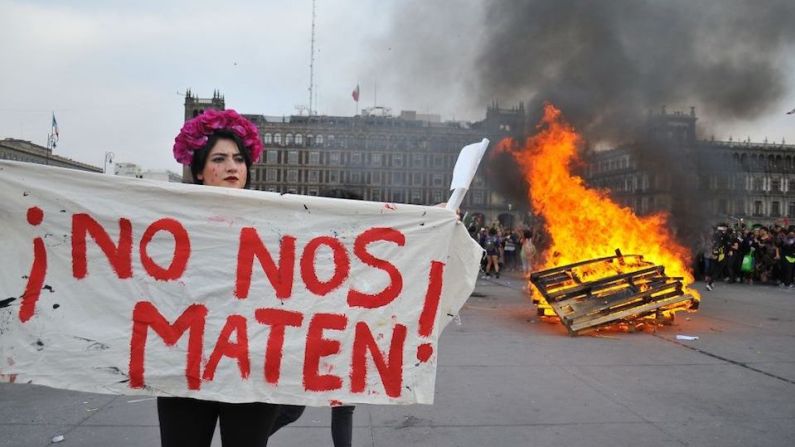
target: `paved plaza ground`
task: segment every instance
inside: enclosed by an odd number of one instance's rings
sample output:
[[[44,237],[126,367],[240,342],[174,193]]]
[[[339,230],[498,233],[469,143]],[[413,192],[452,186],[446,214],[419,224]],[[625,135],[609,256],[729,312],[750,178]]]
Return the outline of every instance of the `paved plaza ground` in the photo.
[[[633,446],[795,446],[795,291],[775,287],[719,284],[714,292],[705,292],[700,312],[678,316],[675,326],[659,328],[655,333],[603,333],[596,336],[568,337],[561,325],[540,322],[517,276],[495,280],[482,280],[462,311],[460,326],[452,322],[441,338],[435,405],[431,406],[358,406],[355,413],[354,446]],[[35,386],[0,384],[0,446],[47,446],[54,435],[65,436],[59,446],[158,446],[159,442],[155,401],[150,398],[99,395],[64,391]],[[274,435],[269,446],[331,446],[329,409],[309,409],[298,422]],[[697,336],[697,341],[677,341],[678,334]],[[213,445],[221,446],[217,435]]]

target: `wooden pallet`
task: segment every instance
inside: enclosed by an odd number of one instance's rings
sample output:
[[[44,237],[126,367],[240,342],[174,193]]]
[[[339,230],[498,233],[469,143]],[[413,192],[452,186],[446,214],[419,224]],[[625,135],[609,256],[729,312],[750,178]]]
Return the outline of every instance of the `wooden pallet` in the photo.
[[[683,292],[682,278],[665,276],[664,267],[645,261],[641,255],[623,255],[617,250],[617,256],[594,259],[532,273],[530,280],[545,301],[554,311],[572,336],[607,325],[653,317],[661,319],[665,316],[672,316],[675,311],[697,307],[698,301],[692,296]]]

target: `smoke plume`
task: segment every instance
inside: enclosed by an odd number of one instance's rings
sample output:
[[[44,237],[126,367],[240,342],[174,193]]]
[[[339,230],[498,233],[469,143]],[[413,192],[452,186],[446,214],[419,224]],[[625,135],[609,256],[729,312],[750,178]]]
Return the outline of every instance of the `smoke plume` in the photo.
[[[713,121],[751,120],[778,107],[787,90],[788,69],[795,40],[795,3],[791,0],[474,0],[451,2],[403,2],[393,15],[393,27],[386,37],[373,43],[374,52],[368,56],[381,82],[400,92],[400,103],[436,110],[449,116],[451,111],[476,119],[483,116],[486,106],[496,100],[507,107],[525,101],[530,126],[537,122],[545,100],[554,103],[590,143],[611,147],[627,143],[639,149],[642,163],[661,172],[681,172],[682,155],[642,140],[647,111],[667,105],[670,110],[688,110],[694,105],[700,117]],[[697,181],[674,178],[676,196],[692,196]],[[515,201],[524,191],[513,182],[502,181],[500,191]],[[511,178],[502,162],[496,180]],[[702,218],[690,212],[678,217],[689,220]],[[687,210],[690,205],[678,203],[673,208]]]

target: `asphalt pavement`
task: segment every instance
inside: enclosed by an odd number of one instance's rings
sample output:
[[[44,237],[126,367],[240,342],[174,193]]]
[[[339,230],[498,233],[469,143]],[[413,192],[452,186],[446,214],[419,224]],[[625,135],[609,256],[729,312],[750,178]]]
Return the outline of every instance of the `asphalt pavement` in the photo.
[[[705,293],[699,312],[678,315],[674,325],[641,332],[604,331],[590,336],[570,337],[560,325],[541,321],[522,289],[523,283],[515,274],[481,281],[461,313],[461,324],[450,323],[441,338],[435,404],[406,406],[357,406],[354,415],[354,445],[359,446],[633,446],[795,446],[795,290],[756,285],[718,285],[714,291]],[[99,446],[130,447],[159,445],[156,409],[152,398],[87,394],[19,384],[0,384],[0,446],[48,446],[55,436],[64,436],[58,446]],[[271,446],[331,446],[329,408],[311,408],[303,417],[271,438]],[[677,340],[677,335],[694,336],[697,340]],[[213,446],[221,445],[217,433]]]

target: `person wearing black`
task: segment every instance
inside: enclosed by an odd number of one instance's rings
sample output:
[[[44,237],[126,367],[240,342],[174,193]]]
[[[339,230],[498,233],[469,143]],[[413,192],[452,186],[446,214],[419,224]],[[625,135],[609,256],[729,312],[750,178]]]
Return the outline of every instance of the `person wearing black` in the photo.
[[[728,228],[724,223],[717,226],[712,238],[712,253],[714,260],[712,264],[712,268],[706,285],[707,290],[711,291],[714,287],[714,278],[723,275],[726,267],[727,259],[727,255],[730,243],[728,233]]]
[[[789,288],[795,287],[793,283],[795,272],[795,226],[790,226],[785,237],[783,238],[780,249],[782,272],[782,284]]]
[[[486,278],[490,277],[490,269],[494,269],[496,278],[500,278],[500,270],[499,261],[502,241],[496,228],[493,227],[488,230],[488,235],[484,238],[483,247],[485,249],[487,262],[485,270],[485,276]]]
[[[208,110],[185,123],[175,141],[173,152],[177,161],[190,167],[194,183],[208,186],[241,189],[248,187],[251,179],[249,174],[252,163],[257,161],[264,149],[255,125],[232,110],[219,111]],[[160,429],[162,447],[210,447],[217,423],[220,427],[222,445],[229,447],[265,447],[273,424],[278,413],[278,405],[261,402],[233,403],[195,399],[184,397],[160,397],[156,398]]]

